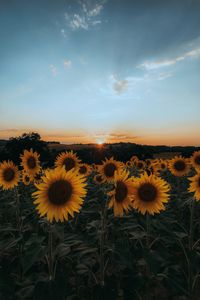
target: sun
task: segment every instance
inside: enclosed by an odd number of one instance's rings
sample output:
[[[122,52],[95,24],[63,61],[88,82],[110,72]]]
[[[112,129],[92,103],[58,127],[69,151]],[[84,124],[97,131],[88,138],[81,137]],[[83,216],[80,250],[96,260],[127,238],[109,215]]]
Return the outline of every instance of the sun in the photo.
[[[105,141],[106,140],[100,139],[99,139],[95,142],[99,145],[103,145]]]

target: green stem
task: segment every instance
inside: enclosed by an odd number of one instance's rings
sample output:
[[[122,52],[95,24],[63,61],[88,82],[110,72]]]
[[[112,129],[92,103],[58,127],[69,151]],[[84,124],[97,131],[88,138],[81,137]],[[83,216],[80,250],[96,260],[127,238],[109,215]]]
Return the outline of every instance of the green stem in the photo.
[[[101,226],[100,243],[100,283],[101,287],[104,287],[105,283],[104,276],[105,271],[104,268],[105,264],[104,255],[105,237],[106,220],[107,208],[107,203],[105,203],[105,206],[102,211],[101,218]]]
[[[189,245],[189,250],[190,254],[189,257],[188,274],[188,285],[189,299],[192,299],[192,295],[193,293],[192,289],[193,277],[193,273],[192,256],[192,251],[194,242],[194,238],[193,233],[194,235],[193,229],[194,217],[195,205],[195,201],[196,200],[192,199],[190,209],[190,220],[189,237],[188,243]]]
[[[22,218],[20,208],[20,197],[19,192],[17,186],[15,189],[16,208],[16,221],[18,232],[18,233],[21,238],[18,243],[19,262],[19,276],[21,282],[23,278],[23,265],[22,261],[23,249],[23,237],[22,222]]]
[[[150,249],[150,216],[147,212],[146,217],[146,246],[148,253]],[[148,281],[147,279],[147,284],[148,284],[146,288],[146,291],[145,300],[150,300],[149,289],[149,284],[151,273],[149,263],[148,261],[146,264],[146,274]]]
[[[53,237],[52,228],[52,224],[49,224],[49,238],[48,242],[49,246],[49,279],[50,281],[53,280],[53,276],[54,278],[53,273]]]

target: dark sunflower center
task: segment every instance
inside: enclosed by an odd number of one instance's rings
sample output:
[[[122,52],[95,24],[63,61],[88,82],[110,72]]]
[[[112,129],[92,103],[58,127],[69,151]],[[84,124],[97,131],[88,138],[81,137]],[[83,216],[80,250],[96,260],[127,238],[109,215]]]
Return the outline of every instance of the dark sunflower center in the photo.
[[[36,166],[36,162],[35,158],[31,156],[32,157],[29,157],[27,161],[27,166],[28,164],[29,169],[34,169]]]
[[[128,191],[127,187],[125,183],[121,181],[118,181],[116,186],[115,197],[116,201],[119,202],[123,202],[123,200],[127,197]]]
[[[4,170],[3,175],[5,181],[9,182],[13,180],[15,176],[15,173],[13,169],[9,168],[8,168]]]
[[[85,174],[87,172],[87,168],[85,166],[81,166],[79,169],[80,174]]]
[[[102,177],[99,175],[96,176],[96,181],[98,182],[102,182]]]
[[[165,169],[165,164],[162,163],[161,166],[162,169]]]
[[[186,165],[184,161],[183,160],[179,160],[174,163],[174,168],[178,171],[184,171],[186,167]]]
[[[199,165],[200,165],[200,155],[199,155],[195,157],[195,163]]]
[[[114,176],[114,172],[115,172],[117,168],[116,168],[115,164],[111,163],[107,163],[109,164],[106,164],[104,168],[104,172],[107,177],[113,177]]]
[[[73,158],[69,157],[67,159],[66,157],[64,161],[63,162],[64,167],[65,166],[66,171],[68,171],[75,167],[75,162]]]
[[[48,191],[48,196],[49,200],[52,204],[60,206],[68,202],[71,197],[73,189],[72,188],[72,184],[65,180],[58,180],[51,184]]]
[[[143,163],[142,162],[138,162],[137,167],[139,168],[137,169],[142,169],[143,165]]]
[[[149,183],[145,183],[139,188],[138,193],[139,197],[142,201],[147,202],[151,202],[155,200],[157,195],[157,191],[156,187]]]

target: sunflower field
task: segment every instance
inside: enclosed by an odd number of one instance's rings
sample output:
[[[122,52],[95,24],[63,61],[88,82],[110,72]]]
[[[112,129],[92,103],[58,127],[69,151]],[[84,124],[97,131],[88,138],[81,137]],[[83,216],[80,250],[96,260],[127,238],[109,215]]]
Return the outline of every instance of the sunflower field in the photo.
[[[0,167],[0,300],[22,299],[83,300],[115,299],[120,300],[130,299],[134,300],[200,300],[200,151],[195,151],[189,159],[179,156],[169,159],[152,159],[140,160],[136,155],[124,164],[113,157],[104,159],[101,164],[86,164],[72,151],[63,152],[58,155],[52,168],[44,168],[40,161],[40,154],[30,149],[23,152],[20,157],[21,163],[18,167],[11,160],[1,161]]]

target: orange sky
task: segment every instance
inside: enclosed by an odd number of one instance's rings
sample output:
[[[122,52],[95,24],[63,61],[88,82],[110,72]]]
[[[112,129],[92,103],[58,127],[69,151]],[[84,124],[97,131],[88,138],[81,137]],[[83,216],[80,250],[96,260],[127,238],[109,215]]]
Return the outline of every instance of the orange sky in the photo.
[[[157,145],[178,145],[187,146],[189,145],[200,146],[200,136],[198,130],[188,130],[188,133],[184,130],[176,130],[176,133],[173,133],[173,130],[164,131],[162,135],[160,134],[160,130],[152,132],[142,131],[138,132],[138,134],[134,134],[130,131],[124,131],[112,132],[108,133],[104,132],[92,133],[78,131],[80,132],[54,131],[40,130],[31,128],[33,129],[8,129],[0,130],[0,139],[7,139],[11,137],[19,136],[23,133],[32,131],[39,132],[43,140],[50,141],[58,141],[62,143],[70,144],[75,143],[108,143],[127,142],[131,142],[140,144]]]

